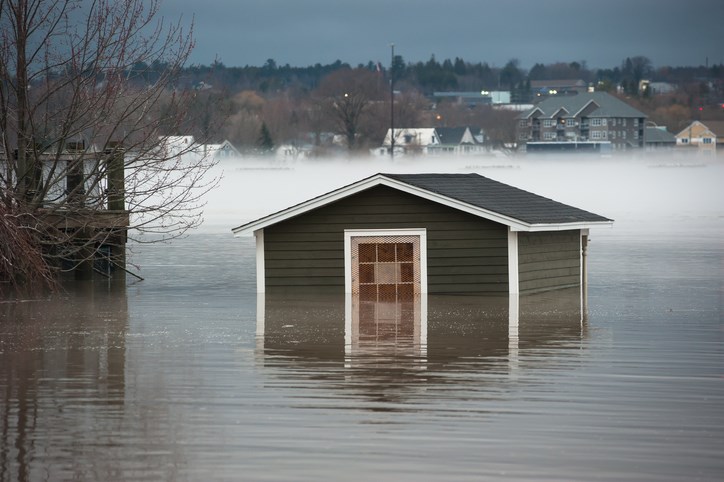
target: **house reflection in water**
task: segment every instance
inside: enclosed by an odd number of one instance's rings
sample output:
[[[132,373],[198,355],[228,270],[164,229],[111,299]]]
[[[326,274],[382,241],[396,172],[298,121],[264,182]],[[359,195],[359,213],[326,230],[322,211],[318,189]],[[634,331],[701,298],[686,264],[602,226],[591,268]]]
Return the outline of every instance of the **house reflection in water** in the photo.
[[[123,420],[126,391],[126,336],[128,329],[128,310],[125,286],[108,293],[94,291],[90,283],[77,286],[65,286],[64,297],[23,302],[0,303],[0,324],[2,328],[0,348],[0,414],[3,430],[0,434],[0,480],[79,479],[88,478],[87,464],[75,462],[62,477],[53,471],[63,464],[48,462],[59,460],[85,460],[89,449],[85,439],[99,433],[110,434],[120,426],[119,419]],[[103,458],[93,459],[94,469],[110,470],[111,461]]]
[[[442,373],[458,369],[462,371],[491,369],[512,372],[519,368],[519,355],[530,349],[541,347],[579,348],[585,339],[586,325],[581,309],[580,288],[524,296],[512,304],[508,297],[433,296],[419,295],[396,301],[375,301],[352,295],[344,297],[309,297],[299,300],[291,300],[287,297],[259,294],[257,332],[259,361],[268,367],[296,370],[307,366],[316,374],[321,361],[339,367],[338,371],[325,370],[325,377],[359,375],[373,378],[386,377],[388,383],[403,383],[406,377],[416,377],[424,369],[426,384],[444,380]]]

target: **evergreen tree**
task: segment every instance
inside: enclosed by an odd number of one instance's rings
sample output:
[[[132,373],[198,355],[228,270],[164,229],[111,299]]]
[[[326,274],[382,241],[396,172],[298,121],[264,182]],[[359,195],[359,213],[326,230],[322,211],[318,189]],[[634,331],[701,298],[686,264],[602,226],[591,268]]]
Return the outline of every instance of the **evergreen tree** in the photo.
[[[274,143],[271,136],[270,132],[265,122],[263,122],[260,131],[258,142],[259,146],[263,152],[268,152],[272,151],[274,147]]]

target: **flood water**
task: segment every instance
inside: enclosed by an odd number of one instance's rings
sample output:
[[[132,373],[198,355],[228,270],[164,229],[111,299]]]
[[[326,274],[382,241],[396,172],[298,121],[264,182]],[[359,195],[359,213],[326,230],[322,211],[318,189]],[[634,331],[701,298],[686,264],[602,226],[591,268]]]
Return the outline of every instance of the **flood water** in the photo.
[[[416,315],[402,323],[381,323],[400,314],[387,306],[376,306],[377,321],[350,320],[350,301],[343,298],[258,298],[255,292],[254,240],[232,237],[230,227],[381,170],[411,171],[411,166],[330,166],[259,171],[228,166],[223,186],[210,200],[206,226],[183,240],[161,245],[135,245],[133,257],[145,279],[117,292],[102,286],[72,286],[59,298],[0,303],[0,480],[671,480],[721,480],[724,475],[724,209],[722,162],[660,165],[650,159],[630,165],[600,162],[586,166],[497,161],[486,166],[438,166],[435,170],[474,171],[616,219],[615,228],[591,231],[588,310],[582,314],[576,293],[556,292],[521,298],[518,330],[509,329],[508,300],[431,296],[411,308]]]

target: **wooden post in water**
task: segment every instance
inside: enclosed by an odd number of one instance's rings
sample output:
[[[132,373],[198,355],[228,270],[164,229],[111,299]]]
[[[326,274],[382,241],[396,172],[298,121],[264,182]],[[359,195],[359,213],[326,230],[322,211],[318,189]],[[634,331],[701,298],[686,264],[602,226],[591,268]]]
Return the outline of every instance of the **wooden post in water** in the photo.
[[[106,150],[107,158],[108,197],[108,209],[111,211],[121,211],[125,210],[125,185],[124,162],[124,151],[118,143],[111,143],[111,147]]]
[[[120,215],[125,211],[125,172],[124,168],[125,152],[118,142],[112,142],[106,151],[108,198],[108,210],[113,211]],[[113,279],[119,283],[125,284],[126,276],[126,255],[127,225],[122,227],[114,228],[111,236],[109,236],[109,242],[111,249],[109,257],[109,261],[112,265]]]
[[[66,181],[67,199],[69,204],[79,208],[85,206],[85,188],[84,184],[85,180],[84,166],[85,154],[85,142],[81,141],[66,142],[66,149],[71,156],[68,160],[68,173],[66,177]]]

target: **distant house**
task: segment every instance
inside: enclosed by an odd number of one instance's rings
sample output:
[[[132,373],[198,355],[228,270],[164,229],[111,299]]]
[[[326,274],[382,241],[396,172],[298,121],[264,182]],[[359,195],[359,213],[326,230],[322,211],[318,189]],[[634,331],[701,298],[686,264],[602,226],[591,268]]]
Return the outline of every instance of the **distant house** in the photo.
[[[706,124],[700,121],[695,121],[675,135],[677,147],[688,148],[696,148],[701,153],[714,154],[717,148],[717,144],[724,144],[724,122],[720,121],[706,121]]]
[[[639,82],[639,92],[646,92],[652,95],[658,95],[671,94],[677,90],[677,85],[675,84],[664,82],[653,82],[644,79]]]
[[[654,126],[656,127],[646,126],[644,135],[645,141],[645,148],[650,151],[652,150],[671,149],[676,146],[676,136],[668,131],[665,126]]]
[[[557,79],[553,80],[533,80],[530,82],[532,94],[537,97],[543,97],[551,95],[560,95],[584,93],[588,91],[588,83],[580,79]]]
[[[219,144],[210,144],[202,145],[201,148],[203,150],[215,160],[219,160],[227,158],[241,157],[241,153],[227,140],[225,140]]]
[[[548,142],[561,144],[590,142],[595,143],[609,143],[612,151],[644,147],[645,127],[646,115],[615,97],[603,92],[589,92],[565,96],[553,95],[518,116],[517,136],[519,143],[544,143]]]
[[[335,294],[352,293],[368,301],[398,301],[417,294],[444,293],[487,295],[510,295],[582,286],[585,281],[588,228],[611,225],[613,220],[474,174],[377,174],[233,229],[235,236],[255,234],[256,240],[257,288],[259,292],[290,294],[319,293]]]
[[[468,127],[438,127],[434,128],[402,128],[394,130],[395,146],[395,154],[449,155],[468,155],[482,153],[485,149],[484,144],[484,134],[481,129],[472,129]],[[372,154],[383,155],[389,155],[391,143],[391,132],[388,128],[382,147],[372,150]]]
[[[481,91],[438,91],[433,93],[433,99],[438,102],[442,100],[448,99],[460,104],[465,104],[470,106],[481,105],[488,105],[509,104],[511,101],[511,91],[489,91],[483,90]]]
[[[193,136],[188,135],[186,136],[165,136],[159,137],[160,145],[165,154],[171,156],[176,156],[190,154],[202,156],[207,156],[214,160],[220,160],[224,158],[237,157],[241,157],[240,153],[227,139],[220,143],[204,144],[199,144]]]

